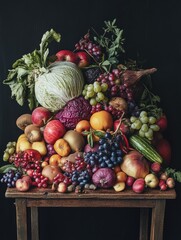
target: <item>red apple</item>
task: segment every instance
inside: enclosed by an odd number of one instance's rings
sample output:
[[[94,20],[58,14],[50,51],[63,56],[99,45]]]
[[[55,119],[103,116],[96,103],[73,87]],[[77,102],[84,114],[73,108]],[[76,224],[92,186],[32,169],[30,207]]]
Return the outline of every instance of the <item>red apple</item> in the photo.
[[[31,177],[33,177],[33,174],[34,170],[32,169],[28,169],[26,172],[27,175]]]
[[[155,188],[159,185],[159,181],[158,177],[154,174],[152,173],[148,173],[150,174],[146,175],[145,180],[146,185],[151,188]]]
[[[120,129],[123,134],[128,134],[130,130],[129,124],[128,120],[126,120],[122,122],[119,129]],[[116,131],[118,127],[119,123],[120,125],[120,120],[115,120],[113,125],[114,127],[114,131]]]
[[[151,169],[154,173],[159,173],[161,170],[161,164],[157,162],[153,162],[155,163],[152,163],[150,167]]]
[[[61,181],[58,185],[57,191],[61,193],[63,193],[67,191],[67,187],[66,183],[62,182]]]
[[[30,186],[32,185],[32,180],[30,176],[28,175],[23,175],[21,179],[25,180],[25,181],[29,182]]]
[[[157,151],[162,157],[166,164],[169,165],[171,161],[171,157],[172,153],[171,146],[168,140],[164,138],[160,139],[156,144],[155,147]]]
[[[166,181],[162,179],[159,179],[159,187],[160,187],[164,184],[166,184]]]
[[[28,191],[31,185],[30,186],[30,182],[25,179],[21,178],[22,179],[18,179],[16,182],[16,187],[18,191],[22,191],[23,192]]]
[[[167,119],[165,115],[162,115],[156,122],[156,124],[160,127],[160,131],[162,131],[166,130],[168,123]]]
[[[45,127],[43,132],[44,138],[44,139],[48,144],[52,144],[53,145],[56,141],[57,140],[62,137],[63,137],[64,133],[65,135],[66,130],[64,125],[58,120],[52,120],[48,122]]]
[[[38,107],[34,109],[32,113],[32,123],[37,126],[42,127],[45,125],[50,118],[52,114],[51,113],[49,110],[43,107]]]
[[[60,61],[67,61],[75,63],[77,63],[77,57],[75,53],[69,50],[60,50],[60,51],[56,53],[57,60]]]
[[[159,187],[161,191],[163,191],[167,190],[168,187],[166,183],[166,180],[160,179],[159,180]]]
[[[133,150],[128,153],[124,155],[123,160],[120,166],[122,170],[123,171],[129,176],[131,176],[135,178],[135,179],[140,178],[144,178],[149,172],[149,166],[148,162],[144,157],[142,154],[135,150]]]
[[[76,52],[77,62],[78,60],[77,65],[81,68],[89,66],[90,62],[90,56],[84,51],[78,51],[80,52]]]
[[[131,187],[133,184],[135,180],[136,179],[131,176],[128,176],[126,180],[126,185],[129,187]]]
[[[136,193],[142,193],[144,191],[145,187],[145,180],[143,178],[139,178],[135,180],[132,186],[132,190]]]
[[[170,188],[174,188],[175,186],[175,181],[172,177],[168,177],[166,181],[167,186]]]

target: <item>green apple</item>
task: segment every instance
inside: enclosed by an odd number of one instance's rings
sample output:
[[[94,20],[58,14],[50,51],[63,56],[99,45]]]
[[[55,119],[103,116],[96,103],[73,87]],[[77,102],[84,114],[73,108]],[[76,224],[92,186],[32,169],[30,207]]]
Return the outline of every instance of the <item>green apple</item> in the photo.
[[[148,187],[152,188],[156,188],[157,187],[159,183],[159,179],[158,178],[155,174],[151,173],[150,173],[146,175],[145,178],[145,183]]]

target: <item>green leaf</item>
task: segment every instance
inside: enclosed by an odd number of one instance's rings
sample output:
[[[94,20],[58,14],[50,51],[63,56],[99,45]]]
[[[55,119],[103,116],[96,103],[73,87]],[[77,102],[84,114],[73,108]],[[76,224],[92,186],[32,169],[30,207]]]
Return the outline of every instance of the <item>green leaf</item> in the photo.
[[[87,137],[88,145],[89,143],[90,147],[93,147],[93,138],[92,134],[88,134]]]
[[[102,138],[105,136],[105,132],[100,131],[96,130],[92,133],[95,133],[93,134],[99,137]]]
[[[17,60],[12,64],[12,68],[9,72],[7,77],[8,78],[3,81],[4,84],[10,85],[9,86],[11,90],[11,95],[13,99],[14,96],[17,102],[20,106],[24,105],[25,101],[28,101],[28,105],[31,110],[38,105],[35,94],[34,89],[35,82],[38,76],[44,72],[45,72],[46,68],[48,64],[48,61],[47,61],[49,53],[48,44],[53,40],[59,42],[61,38],[61,34],[57,33],[52,29],[51,30],[46,32],[42,37],[40,45],[40,50],[35,49],[32,53],[24,54],[21,58]]]
[[[44,65],[44,67],[46,66],[46,62],[47,58],[44,56],[46,56],[45,51],[46,53],[48,45],[51,41],[55,40],[56,42],[60,42],[61,38],[61,35],[53,30],[52,28],[51,30],[46,32],[46,33],[43,34],[40,45],[40,51],[42,64],[42,68]]]

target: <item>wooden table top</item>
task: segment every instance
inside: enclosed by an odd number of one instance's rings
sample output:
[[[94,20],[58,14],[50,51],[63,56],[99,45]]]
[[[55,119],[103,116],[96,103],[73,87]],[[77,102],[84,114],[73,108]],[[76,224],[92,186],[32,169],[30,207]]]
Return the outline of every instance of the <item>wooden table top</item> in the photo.
[[[16,188],[8,188],[6,191],[5,196],[8,198],[18,198],[39,199],[105,199],[109,200],[114,199],[131,199],[136,200],[136,199],[140,200],[157,199],[161,200],[162,199],[175,199],[176,197],[176,193],[175,189],[169,189],[165,191],[161,191],[158,189],[151,189],[149,188],[145,189],[144,193],[139,194],[134,192],[130,189],[127,189],[121,192],[117,192],[112,189],[106,189],[86,190],[85,192],[81,193],[77,193],[73,192],[69,193],[61,193],[51,190],[53,189],[47,188],[33,188],[26,192],[21,192],[16,190]]]

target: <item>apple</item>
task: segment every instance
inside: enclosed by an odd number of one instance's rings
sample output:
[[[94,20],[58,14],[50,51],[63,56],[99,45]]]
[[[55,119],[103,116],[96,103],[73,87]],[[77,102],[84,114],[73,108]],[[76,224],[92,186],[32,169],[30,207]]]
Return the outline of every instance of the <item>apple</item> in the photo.
[[[162,132],[166,130],[168,125],[168,123],[166,115],[162,115],[156,122],[156,124],[160,127],[160,131]]]
[[[32,169],[28,169],[26,172],[27,175],[31,177],[33,177],[33,174],[34,170]]]
[[[154,173],[159,173],[161,170],[161,164],[157,162],[153,162],[155,163],[152,163],[150,167],[151,169]]]
[[[28,180],[24,178],[21,178],[16,181],[16,185],[15,185],[17,190],[23,192],[28,191],[31,185],[29,181]]]
[[[64,133],[65,135],[66,130],[64,125],[58,120],[52,120],[48,122],[45,127],[43,132],[44,138],[44,140],[48,143],[53,145],[56,141],[57,140],[62,137],[63,137]]]
[[[123,191],[126,187],[126,186],[125,182],[119,182],[117,183],[113,186],[113,187],[116,192],[118,192]]]
[[[172,177],[168,177],[166,181],[167,186],[170,188],[174,188],[175,186],[175,181]]]
[[[60,61],[66,61],[74,63],[77,63],[77,57],[75,53],[69,50],[60,50],[60,51],[56,53],[57,60]]]
[[[40,141],[34,142],[32,144],[32,149],[36,150],[43,156],[45,156],[47,153],[47,149],[46,144],[44,140]]]
[[[77,61],[78,68],[79,67],[81,68],[89,66],[90,62],[90,56],[84,51],[80,51],[75,53],[77,58],[78,63]]]
[[[32,185],[32,180],[30,176],[28,175],[23,175],[21,179],[25,180],[25,181],[29,182],[30,186]]]
[[[49,110],[43,107],[38,107],[34,109],[32,113],[32,123],[37,126],[39,127],[43,127],[48,121],[51,118],[52,114]]]
[[[129,176],[131,176],[136,179],[139,178],[144,178],[149,172],[149,166],[148,162],[141,153],[140,153],[136,150],[131,150],[131,151],[124,155],[123,160],[120,166],[122,170],[123,171]]]
[[[164,184],[166,184],[166,181],[162,179],[159,179],[159,187],[160,187]]]
[[[133,184],[135,180],[136,179],[131,176],[127,176],[126,183],[126,184],[128,187],[132,187]]]
[[[168,177],[167,173],[165,172],[161,173],[161,174],[159,178],[166,181]]]
[[[117,130],[119,123],[120,125],[121,126],[119,128],[123,134],[128,134],[130,130],[129,124],[129,120],[127,118],[126,120],[121,122],[121,125],[120,122],[120,120],[116,119],[118,120],[115,120],[113,124],[114,130],[115,132]]]
[[[66,183],[62,182],[61,181],[58,185],[57,191],[61,193],[63,193],[67,191],[67,187]]]
[[[135,180],[132,186],[132,190],[136,193],[142,193],[144,191],[145,187],[145,180],[143,178],[139,178]]]
[[[159,186],[161,191],[163,191],[167,190],[168,187],[166,183],[162,178],[159,182]]]
[[[146,175],[145,179],[145,183],[148,187],[152,188],[156,188],[159,184],[159,180],[158,177],[154,174],[152,173],[148,173],[150,174]]]
[[[168,140],[164,138],[163,138],[158,141],[157,142],[155,145],[155,147],[157,151],[161,156],[166,164],[169,165],[171,161],[172,153],[171,145],[170,144]]]

